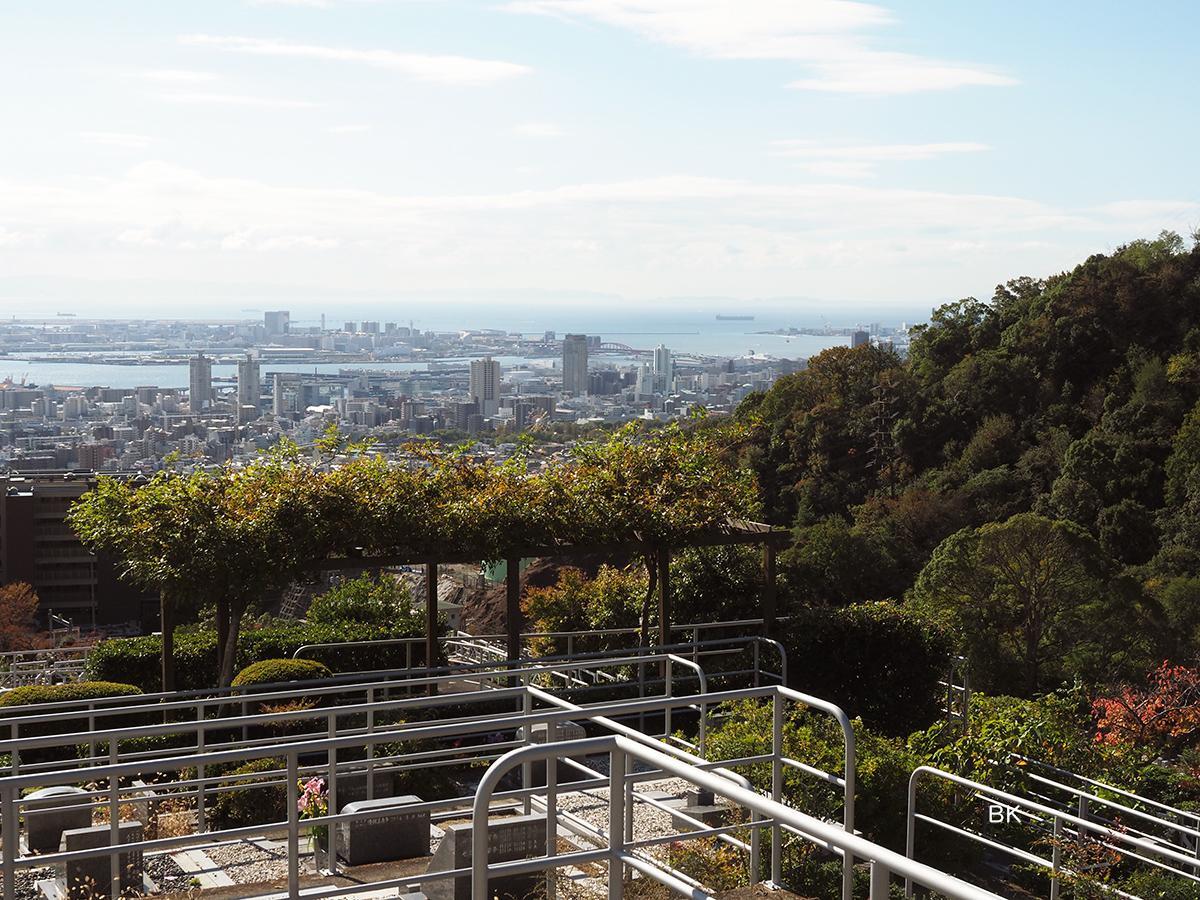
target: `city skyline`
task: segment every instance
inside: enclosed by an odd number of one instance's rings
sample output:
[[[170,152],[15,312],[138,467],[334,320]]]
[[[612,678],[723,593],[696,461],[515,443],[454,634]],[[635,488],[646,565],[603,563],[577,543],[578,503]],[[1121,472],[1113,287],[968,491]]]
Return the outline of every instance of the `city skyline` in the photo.
[[[215,2],[198,6],[130,2],[120,18],[93,4],[63,1],[7,8],[0,17],[0,75],[23,88],[0,97],[9,140],[0,145],[0,314],[12,317],[44,303],[73,312],[232,314],[245,307],[328,308],[405,298],[429,308],[449,301],[547,308],[607,306],[634,311],[647,298],[685,308],[739,299],[834,313],[853,305],[925,315],[940,301],[989,292],[1009,276],[1053,274],[1087,256],[1169,227],[1187,235],[1200,221],[1188,152],[1199,126],[1180,112],[1195,107],[1196,88],[1180,69],[1198,12],[1184,2],[1134,10],[1117,3],[930,8],[914,3],[728,3],[717,0],[520,0],[516,2]]]

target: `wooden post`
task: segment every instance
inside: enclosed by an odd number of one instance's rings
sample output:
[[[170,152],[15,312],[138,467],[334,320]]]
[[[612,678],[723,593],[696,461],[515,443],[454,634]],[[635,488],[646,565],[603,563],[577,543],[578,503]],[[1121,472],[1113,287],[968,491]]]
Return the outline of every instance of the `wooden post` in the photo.
[[[438,658],[437,647],[438,617],[438,564],[434,562],[428,562],[425,567],[426,597],[426,668],[433,668]],[[437,694],[437,684],[430,683],[429,688],[429,694]]]
[[[658,602],[659,642],[660,646],[668,646],[671,642],[671,611],[670,568],[671,552],[669,548],[664,546],[657,552],[658,578]]]
[[[506,559],[506,614],[505,618],[506,636],[506,651],[509,662],[514,664],[522,656],[521,637],[522,625],[520,603],[520,565],[521,559],[518,557]]]
[[[774,635],[776,628],[777,602],[776,595],[776,552],[773,544],[767,543],[764,547],[764,559],[763,564],[764,582],[762,602],[763,634],[769,637]]]

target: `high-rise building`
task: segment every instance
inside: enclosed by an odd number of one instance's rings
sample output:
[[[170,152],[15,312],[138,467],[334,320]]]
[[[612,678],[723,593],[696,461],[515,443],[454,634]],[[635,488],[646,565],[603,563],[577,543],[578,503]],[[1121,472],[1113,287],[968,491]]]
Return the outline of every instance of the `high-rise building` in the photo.
[[[471,400],[478,404],[480,414],[485,417],[495,416],[499,408],[499,396],[501,380],[501,369],[499,361],[486,357],[482,359],[472,360],[470,364],[469,391]]]
[[[562,348],[563,356],[563,392],[573,396],[578,396],[586,393],[587,389],[588,363],[588,341],[587,336],[580,334],[567,334],[564,339]]]
[[[670,393],[673,387],[674,375],[673,361],[670,349],[661,343],[654,351],[653,364],[654,388],[657,393]]]
[[[361,331],[368,334],[379,334],[379,321],[363,321],[361,324]]]
[[[189,359],[189,400],[192,412],[197,412],[211,405],[213,400],[212,377],[212,361],[199,352],[196,357]]]
[[[287,333],[289,329],[290,315],[289,311],[266,311],[264,314],[264,325],[265,333],[268,338],[279,336]]]
[[[258,410],[261,398],[261,381],[259,361],[253,354],[247,353],[245,360],[239,360],[237,370],[237,397],[239,412],[239,421],[242,421],[242,414],[245,407],[253,407]]]
[[[119,578],[115,561],[103,554],[98,557],[83,546],[65,520],[71,504],[96,484],[93,476],[58,472],[23,476],[0,476],[0,583],[23,581],[32,585],[38,593],[40,615],[55,613],[85,627],[95,622],[110,624],[130,622],[154,628],[158,600]]]
[[[654,393],[654,375],[649,365],[642,363],[639,367],[636,381],[635,392],[636,399],[640,400],[651,399]]]
[[[343,331],[347,333],[357,333],[357,323],[353,321],[346,321],[343,327]]]
[[[855,348],[869,344],[870,340],[870,333],[864,330],[857,330],[852,333],[851,340],[851,347]]]

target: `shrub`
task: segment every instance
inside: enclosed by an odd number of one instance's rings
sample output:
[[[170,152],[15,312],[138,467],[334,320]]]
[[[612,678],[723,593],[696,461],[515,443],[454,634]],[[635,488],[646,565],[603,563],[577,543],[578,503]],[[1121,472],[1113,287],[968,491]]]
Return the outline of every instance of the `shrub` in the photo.
[[[0,695],[0,705],[4,716],[25,715],[38,715],[44,712],[36,707],[40,704],[64,701],[76,701],[142,694],[134,685],[99,681],[85,682],[56,685],[32,685],[19,687]],[[49,723],[20,726],[19,734],[21,738],[40,737],[86,730],[87,719],[65,715]],[[88,748],[84,745],[82,754],[74,744],[67,745],[22,749],[21,756],[23,761],[29,763],[51,762],[77,758],[77,755],[86,755]],[[122,716],[106,720],[106,727],[140,724],[137,716]],[[8,739],[12,729],[6,728],[0,731],[0,737]]]
[[[142,694],[141,690],[135,685],[108,681],[83,681],[74,683],[54,685],[31,685],[16,688],[0,695],[0,707],[14,707],[53,702],[75,701]]]
[[[243,668],[260,660],[289,658],[299,648],[307,644],[368,641],[418,636],[424,632],[403,625],[393,628],[354,623],[335,626],[300,622],[276,624],[244,632],[239,642],[238,665]],[[88,656],[87,669],[88,678],[124,681],[150,692],[161,691],[161,635],[134,638],[110,639],[99,643]],[[216,658],[216,634],[211,629],[176,633],[175,644],[178,689],[183,690],[212,688],[218,681]],[[310,658],[318,658],[334,672],[403,667],[407,659],[404,645],[363,645],[317,650],[308,654]],[[412,661],[419,666],[423,661],[423,654],[415,653]]]
[[[286,816],[287,782],[286,773],[276,776],[278,783],[266,785],[251,785],[252,776],[275,770],[286,769],[286,764],[282,759],[268,758],[252,761],[236,768],[220,784],[222,791],[214,798],[209,807],[213,821],[221,828],[232,828],[280,821]]]
[[[419,631],[421,624],[421,614],[412,607],[411,594],[405,585],[389,575],[374,576],[368,573],[356,578],[342,582],[313,600],[306,614],[308,622],[332,625],[350,622],[392,627],[400,626]]]
[[[284,659],[266,659],[251,664],[240,671],[232,681],[232,686],[238,687],[294,681],[316,680],[329,677],[332,673],[326,665],[315,660],[282,658]]]
[[[890,603],[870,603],[841,608],[802,608],[794,612],[781,637],[788,655],[789,686],[840,705],[851,717],[861,717],[867,726],[890,735],[902,735],[927,726],[939,716],[940,680],[945,678],[950,658],[950,640],[941,629]]]

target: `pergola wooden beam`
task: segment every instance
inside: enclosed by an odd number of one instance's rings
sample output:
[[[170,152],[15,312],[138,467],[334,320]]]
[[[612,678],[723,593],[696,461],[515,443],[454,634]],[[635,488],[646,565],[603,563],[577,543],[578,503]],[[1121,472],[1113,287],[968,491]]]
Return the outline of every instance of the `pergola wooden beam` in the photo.
[[[507,557],[505,612],[506,651],[511,661],[521,657],[520,561],[527,558],[587,556],[627,556],[654,557],[657,566],[659,633],[661,645],[670,643],[671,604],[670,563],[672,550],[721,546],[757,545],[764,547],[762,613],[764,632],[773,632],[776,617],[775,552],[791,543],[791,532],[748,520],[731,520],[721,528],[677,542],[671,547],[643,540],[590,544],[532,544],[511,548]],[[313,562],[311,568],[318,571],[367,570],[419,564],[425,567],[426,595],[426,646],[427,666],[436,659],[437,607],[437,579],[439,565],[474,563],[486,558],[485,550],[438,554],[436,558],[415,560],[410,556],[393,555],[336,557]]]

